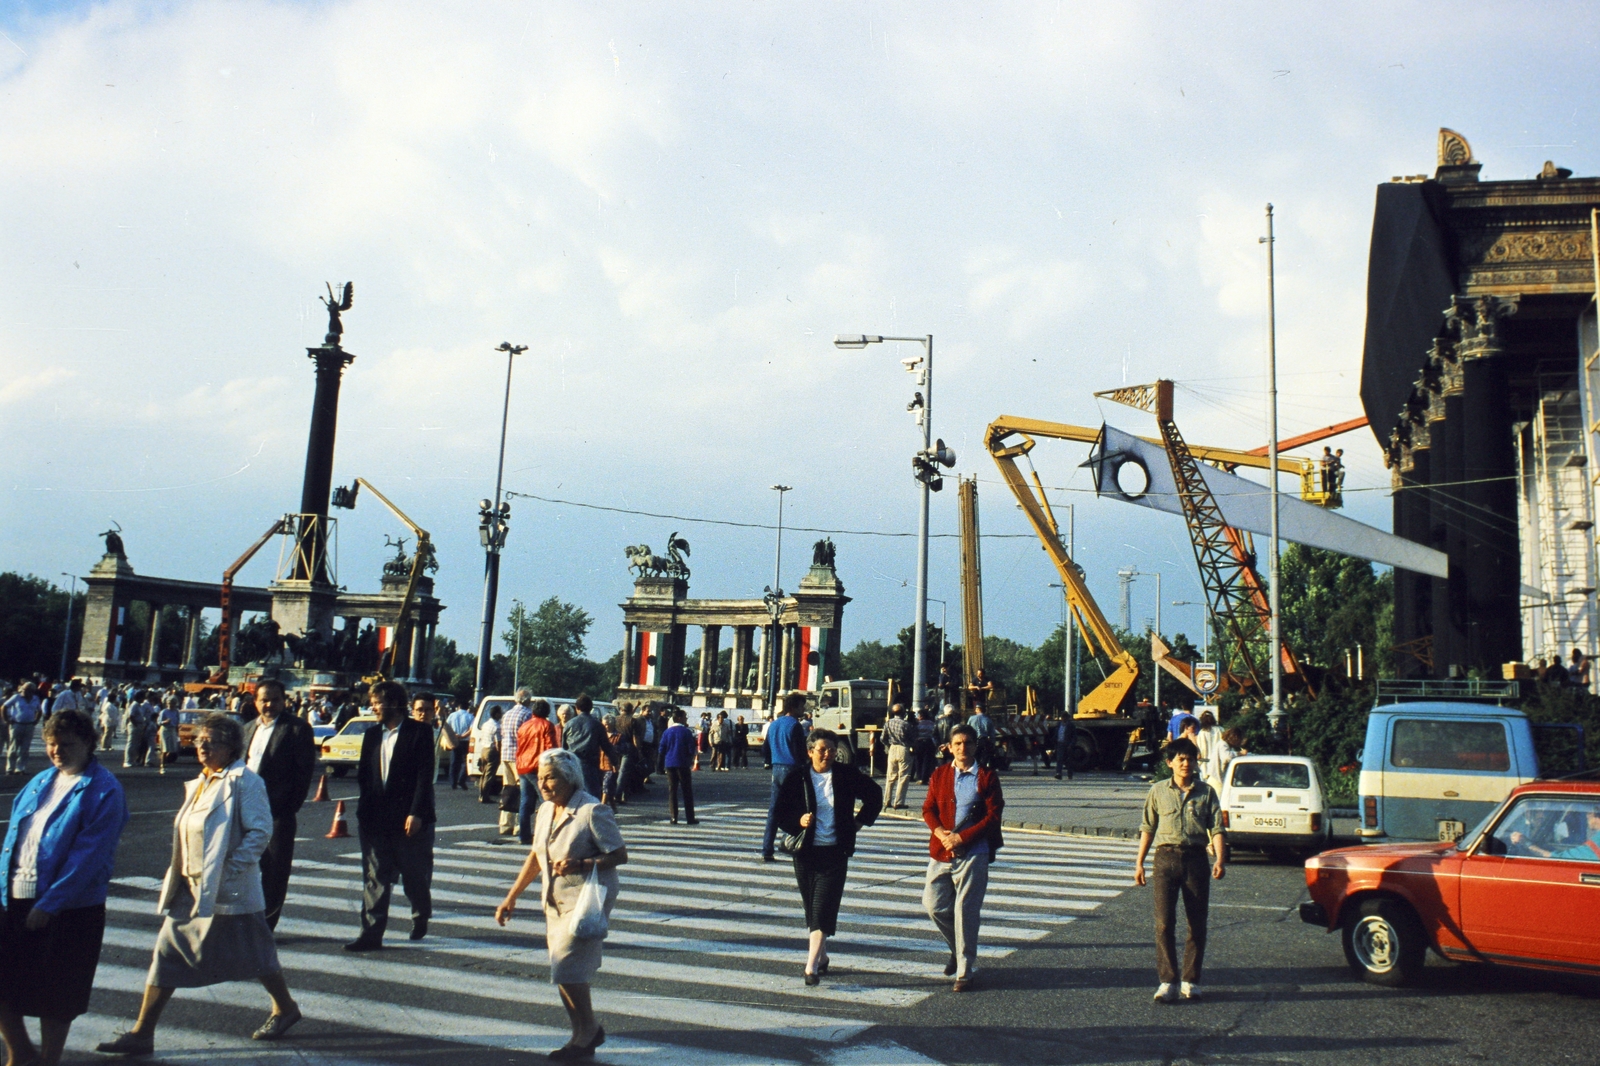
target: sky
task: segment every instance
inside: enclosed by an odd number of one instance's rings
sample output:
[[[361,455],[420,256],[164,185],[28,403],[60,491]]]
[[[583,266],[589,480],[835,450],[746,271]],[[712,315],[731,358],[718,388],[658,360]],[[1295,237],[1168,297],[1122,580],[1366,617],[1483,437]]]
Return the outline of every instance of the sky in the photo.
[[[836,350],[835,334],[934,335],[933,430],[979,480],[987,632],[1037,643],[1062,616],[1055,576],[982,448],[984,426],[1001,413],[1154,433],[1149,415],[1097,401],[1092,392],[1167,377],[1177,381],[1177,420],[1190,442],[1251,448],[1267,442],[1265,204],[1275,204],[1280,429],[1285,436],[1362,414],[1357,394],[1374,186],[1432,169],[1441,125],[1467,136],[1487,180],[1532,177],[1548,158],[1582,176],[1600,172],[1592,104],[1600,85],[1593,11],[1577,4],[708,4],[307,2],[0,3],[0,570],[84,575],[102,553],[98,533],[117,522],[138,573],[211,581],[282,513],[297,509],[325,283],[354,282],[334,479],[373,481],[434,536],[444,634],[475,647],[482,587],[476,501],[493,493],[507,342],[528,345],[512,376],[505,486],[543,499],[514,498],[500,603],[560,596],[593,614],[589,655],[604,660],[621,644],[627,545],[689,539],[692,597],[757,597],[773,576],[778,483],[787,484],[784,524],[832,533],[848,595],[842,643],[891,638],[914,617],[916,496],[909,344]],[[1042,442],[1033,457],[1057,507],[1073,506],[1079,564],[1114,621],[1119,567],[1162,573],[1163,629],[1197,632],[1200,589],[1182,520],[1094,497],[1079,445]],[[367,498],[339,518],[339,581],[373,589],[400,524]],[[960,637],[954,478],[933,501],[929,592]],[[1371,434],[1345,436],[1349,515],[1388,528],[1388,477]],[[796,585],[819,533],[788,531],[781,582]],[[1153,578],[1134,590],[1134,624],[1155,615]],[[265,585],[277,559],[270,547],[239,578]]]

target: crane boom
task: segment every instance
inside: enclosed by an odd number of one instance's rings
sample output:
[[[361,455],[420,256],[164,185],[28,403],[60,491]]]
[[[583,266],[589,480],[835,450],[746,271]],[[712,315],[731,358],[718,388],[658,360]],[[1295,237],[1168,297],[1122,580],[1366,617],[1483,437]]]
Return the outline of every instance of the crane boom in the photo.
[[[379,661],[379,671],[385,680],[393,677],[399,650],[404,642],[411,607],[422,572],[433,559],[434,553],[429,534],[365,478],[357,477],[351,488],[335,487],[332,502],[334,506],[353,509],[359,488],[364,487],[409,528],[416,538],[416,548],[405,592],[397,614],[394,639]],[[412,640],[419,628],[414,626]]]
[[[279,519],[224,571],[220,589],[221,620],[218,631],[218,667],[209,680],[215,684],[226,684],[231,665],[231,646],[233,623],[231,608],[231,594],[235,576],[259,551],[272,536],[293,532],[293,523],[288,515]]]
[[[1098,606],[1061,541],[1042,488],[1031,486],[1016,464],[1017,456],[1026,456],[1035,445],[1034,437],[1069,440],[1093,440],[1097,434],[1076,427],[1003,415],[988,426],[985,439],[988,450],[1058,572],[1084,642],[1091,654],[1104,654],[1115,665],[1113,670],[1098,686],[1080,698],[1077,717],[1105,717],[1119,714],[1133,694],[1140,669],[1136,658],[1124,648]],[[1013,445],[1005,442],[1016,434],[1023,438]],[[1076,436],[1080,432],[1090,432],[1088,437]]]

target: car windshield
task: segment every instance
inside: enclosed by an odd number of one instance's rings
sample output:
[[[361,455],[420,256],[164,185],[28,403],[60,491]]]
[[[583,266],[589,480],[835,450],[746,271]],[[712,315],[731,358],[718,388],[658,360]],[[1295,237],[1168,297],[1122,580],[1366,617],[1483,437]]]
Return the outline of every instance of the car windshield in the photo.
[[[211,712],[207,711],[181,711],[179,715],[179,720],[181,724],[192,724],[197,722]]]
[[[356,735],[363,734],[370,727],[377,724],[378,719],[363,720],[362,719],[353,720],[346,724],[340,735]]]
[[[1232,783],[1233,787],[1309,789],[1311,785],[1309,767],[1302,763],[1292,762],[1236,762],[1233,766]]]

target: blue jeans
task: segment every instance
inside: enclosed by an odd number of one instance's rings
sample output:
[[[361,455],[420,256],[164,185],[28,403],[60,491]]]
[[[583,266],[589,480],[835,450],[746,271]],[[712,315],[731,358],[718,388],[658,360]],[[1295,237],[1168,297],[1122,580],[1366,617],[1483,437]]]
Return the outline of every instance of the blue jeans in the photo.
[[[449,778],[452,788],[467,789],[467,760],[468,752],[464,740],[450,751]]]
[[[775,816],[776,802],[781,788],[789,775],[795,768],[794,764],[774,763],[771,768],[772,781],[768,815],[763,838],[762,853],[764,857],[773,856],[776,829]]]
[[[536,773],[519,776],[520,801],[519,808],[519,838],[522,844],[531,846],[533,821],[541,799],[538,787]]]
[[[585,790],[597,799],[601,798],[603,790],[603,774],[597,761],[592,763],[586,762],[581,763],[583,773]]]

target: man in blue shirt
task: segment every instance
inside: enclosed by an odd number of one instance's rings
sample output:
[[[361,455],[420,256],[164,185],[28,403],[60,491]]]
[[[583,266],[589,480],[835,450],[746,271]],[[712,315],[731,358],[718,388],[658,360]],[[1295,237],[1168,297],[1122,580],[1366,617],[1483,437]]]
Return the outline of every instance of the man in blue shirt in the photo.
[[[784,697],[780,713],[768,727],[766,737],[771,759],[772,786],[762,848],[762,860],[768,862],[775,861],[774,848],[776,825],[774,813],[779,792],[784,782],[795,767],[806,762],[804,731],[798,719],[805,709],[805,693],[793,692]]]
[[[679,796],[681,790],[684,802],[687,824],[696,826],[692,780],[692,767],[696,751],[696,738],[686,724],[687,714],[681,709],[674,709],[672,716],[673,724],[664,731],[661,741],[661,752],[665,773],[668,779],[668,798],[671,824],[678,824]]]
[[[469,787],[467,783],[467,761],[473,717],[472,712],[464,707],[458,709],[444,719],[444,728],[447,740],[450,745],[450,759],[449,778],[452,790],[459,789],[465,790]]]

